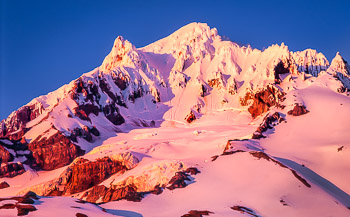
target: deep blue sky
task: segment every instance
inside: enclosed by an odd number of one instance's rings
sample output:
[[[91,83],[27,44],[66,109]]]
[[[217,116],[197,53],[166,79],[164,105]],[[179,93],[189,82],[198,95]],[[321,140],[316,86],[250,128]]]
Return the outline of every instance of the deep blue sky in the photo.
[[[243,44],[249,44],[253,47],[261,49],[275,43],[285,42],[292,51],[312,48],[324,53],[330,62],[338,50],[350,63],[350,1],[326,1],[322,0],[308,1],[218,1],[194,1],[190,0],[156,1],[139,1],[135,0],[115,1],[103,1],[47,0],[43,1],[29,0],[1,0],[1,5],[0,86],[0,120],[6,117],[14,110],[27,103],[33,98],[47,93],[54,90],[100,65],[112,47],[114,39],[120,35],[132,42],[137,47],[141,47],[167,36],[179,28],[194,21],[207,23],[212,27],[216,27],[220,35],[226,35],[233,41]]]

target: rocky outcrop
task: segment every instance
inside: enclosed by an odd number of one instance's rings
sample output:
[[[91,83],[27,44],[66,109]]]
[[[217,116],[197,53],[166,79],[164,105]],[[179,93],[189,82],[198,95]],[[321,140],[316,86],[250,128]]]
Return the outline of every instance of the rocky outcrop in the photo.
[[[2,163],[13,162],[16,157],[16,160],[20,160],[21,163],[25,164],[29,164],[29,162],[32,158],[32,154],[31,153],[28,149],[28,145],[24,137],[23,136],[21,140],[16,140],[2,139],[0,142],[0,149],[3,147],[5,150],[5,152],[1,152],[4,154],[2,156],[4,157]],[[10,158],[8,158],[7,152],[9,152],[10,156]]]
[[[208,216],[211,214],[212,214],[214,213],[206,210],[202,211],[194,210],[192,210],[188,212],[189,213],[181,216],[182,217],[203,217],[203,215]]]
[[[4,205],[0,206],[0,210],[3,209],[17,209],[18,214],[17,215],[17,216],[21,216],[26,215],[30,212],[36,211],[37,209],[31,204],[34,204],[35,201],[33,200],[38,200],[38,198],[36,194],[32,192],[28,192],[23,196],[14,197],[6,198],[0,198],[0,202]],[[18,202],[13,202],[14,200]]]
[[[248,106],[250,101],[252,101],[253,97],[253,93],[251,91],[247,91],[244,96],[245,97],[240,97],[240,100],[239,98],[241,106]]]
[[[93,136],[97,137],[101,134],[100,133],[95,126],[91,127],[89,127],[85,126],[81,128],[79,127],[73,129],[69,132],[71,133],[69,137],[73,142],[78,142],[77,138],[79,137],[84,139],[89,142],[93,142]]]
[[[275,125],[274,124],[274,122],[279,121],[279,122],[282,120],[279,113],[277,112],[275,112],[275,113],[267,115],[264,119],[263,121],[257,129],[253,134],[252,139],[256,139],[265,138],[265,137],[263,134],[264,131],[265,133],[268,129],[272,129]]]
[[[2,189],[10,187],[10,185],[5,181],[4,181],[0,183],[0,189]]]
[[[34,119],[40,115],[43,111],[43,106],[39,103],[35,103],[37,104],[27,105],[29,106],[24,106],[10,114],[10,116],[6,119],[0,122],[0,138],[7,138],[11,137],[11,139],[15,140],[20,139],[27,130],[25,127],[28,122]]]
[[[160,194],[163,192],[163,188],[161,187],[159,186],[161,185],[157,185],[155,186],[153,191],[150,191],[151,194],[159,195]]]
[[[113,76],[112,78],[114,82],[121,90],[125,90],[129,84],[130,78],[128,76],[124,76],[122,73],[118,73],[118,75],[114,74],[111,76]]]
[[[135,187],[131,185],[120,188],[114,189],[113,187],[107,188],[107,187],[103,185],[98,185],[100,186],[95,186],[84,194],[81,199],[82,199],[88,202],[95,203],[105,203],[111,201],[115,201],[124,199],[129,201],[140,202],[143,197],[143,193],[137,192],[136,188]]]
[[[32,153],[33,159],[31,163],[31,167],[36,169],[51,170],[59,168],[67,165],[80,155],[84,154],[84,151],[78,146],[72,143],[70,139],[69,139],[60,132],[58,132],[48,138],[43,138],[39,136],[39,137],[32,142],[28,144],[28,148]]]
[[[91,122],[90,118],[89,117],[90,114],[98,115],[100,111],[100,108],[95,105],[91,104],[84,104],[82,105],[78,105],[74,110],[74,115],[81,119],[81,120],[85,120]]]
[[[75,80],[74,85],[71,90],[70,97],[74,100],[79,104],[79,96],[81,93],[84,97],[84,102],[86,103],[90,102],[91,104],[95,102],[98,102],[101,96],[99,93],[98,88],[98,86],[93,82],[92,81],[86,82],[81,78]]]
[[[133,201],[141,201],[144,195],[149,193],[156,194],[161,194],[165,187],[170,190],[177,188],[182,188],[187,186],[186,181],[191,181],[190,173],[192,176],[201,172],[198,169],[193,167],[188,168],[182,171],[178,171],[183,167],[181,163],[174,162],[170,163],[168,162],[164,164],[149,165],[151,167],[144,167],[142,174],[134,174],[123,180],[111,183],[109,187],[102,185],[97,185],[85,192],[80,199],[90,202],[97,203],[105,203],[110,201],[121,200],[123,199]],[[173,175],[168,180],[169,173]],[[159,168],[163,168],[160,172]],[[175,170],[179,172],[172,172]]]
[[[246,213],[250,216],[256,217],[260,217],[251,209],[243,206],[236,205],[230,208],[233,210],[238,211],[243,214]]]
[[[192,110],[185,118],[185,120],[189,123],[194,122],[192,121],[196,120],[196,116],[194,114]]]
[[[0,144],[0,166],[2,163],[6,163],[12,161],[14,158],[14,156],[7,150],[2,146]]]
[[[71,171],[71,175],[69,180],[64,189],[63,194],[73,194],[90,188],[98,184],[102,181],[114,174],[118,172],[122,173],[127,169],[120,162],[111,160],[108,156],[94,161],[90,161],[82,158],[77,161],[72,167],[70,167]]]
[[[309,112],[304,105],[300,104],[295,104],[293,109],[289,111],[288,110],[288,115],[297,116],[299,116],[305,114]]]
[[[172,190],[176,188],[183,188],[187,186],[186,182],[184,181],[191,181],[188,176],[185,172],[177,172],[172,178],[169,182],[168,186],[166,187],[170,190]]]
[[[25,169],[22,163],[18,162],[19,163],[8,163],[4,165],[1,166],[0,171],[0,178],[7,177],[11,178],[24,173],[25,171]]]
[[[38,210],[35,207],[35,206],[27,204],[10,203],[7,203],[1,206],[0,205],[0,210],[3,209],[17,209],[18,214],[17,215],[17,216],[21,216],[28,215],[29,212],[32,212]]]
[[[85,120],[91,122],[89,115],[92,114],[98,116],[100,112],[103,112],[107,119],[115,125],[119,125],[125,122],[124,118],[120,114],[117,105],[126,106],[122,99],[122,97],[113,93],[110,88],[103,76],[98,76],[98,86],[91,81],[86,82],[81,78],[76,80],[72,89],[71,94],[72,99],[76,101],[77,106],[74,112],[75,116],[79,117],[81,120]],[[102,107],[100,103],[101,94],[99,93],[99,89],[107,95],[112,101]],[[81,94],[85,102],[81,102],[80,98]]]
[[[70,166],[65,169],[58,178],[48,182],[42,183],[38,185],[27,188],[22,193],[29,190],[35,192],[39,195],[46,196],[52,196],[69,195],[84,191],[92,187],[97,186],[103,181],[108,178],[112,175],[116,173],[123,174],[126,170],[131,169],[137,165],[138,161],[134,156],[129,153],[122,153],[120,154],[102,158],[91,161],[80,157],[73,161]]]
[[[222,84],[221,83],[221,79],[219,78],[214,78],[208,81],[208,85],[213,88],[216,87],[217,88],[221,86]]]
[[[283,101],[285,93],[281,92],[278,88],[274,87],[275,86],[268,85],[265,89],[261,90],[254,94],[253,98],[253,102],[251,106],[248,109],[248,111],[251,115],[254,118],[266,112],[273,106],[279,106],[279,102]]]
[[[192,175],[196,175],[201,172],[195,167],[190,167],[186,169],[185,172],[186,173]]]
[[[119,125],[124,123],[125,121],[125,120],[121,115],[118,108],[114,105],[112,104],[108,104],[103,107],[103,112],[107,119],[113,123],[115,125]]]
[[[190,176],[190,174],[193,175],[200,173],[200,172],[197,168],[193,167],[189,167],[191,168],[187,168],[185,171],[181,171],[177,172],[176,173],[171,179],[168,184],[167,188],[170,190],[174,190],[176,188],[183,188],[187,186],[187,183],[184,181],[191,181]]]
[[[275,83],[278,84],[281,82],[280,74],[281,76],[281,74],[285,74],[290,73],[289,68],[291,64],[289,59],[284,62],[283,61],[279,61],[279,62],[274,68]]]

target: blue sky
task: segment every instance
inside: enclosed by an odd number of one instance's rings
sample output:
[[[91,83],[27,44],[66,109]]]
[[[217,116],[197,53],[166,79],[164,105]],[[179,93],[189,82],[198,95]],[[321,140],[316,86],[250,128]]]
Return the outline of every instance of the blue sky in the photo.
[[[324,53],[330,62],[338,50],[346,60],[350,61],[350,1],[326,1],[322,0],[314,1],[200,1],[187,0],[167,1],[117,1],[59,0],[42,1],[32,0],[1,0],[0,65],[0,120],[7,117],[12,111],[27,103],[34,98],[54,90],[100,65],[112,47],[114,39],[120,34],[127,39],[137,47],[141,47],[167,36],[179,28],[194,21],[207,23],[212,27],[216,27],[220,35],[224,35],[234,41],[244,45],[249,44],[253,47],[261,49],[267,47],[272,44],[284,42],[293,51],[312,48]]]

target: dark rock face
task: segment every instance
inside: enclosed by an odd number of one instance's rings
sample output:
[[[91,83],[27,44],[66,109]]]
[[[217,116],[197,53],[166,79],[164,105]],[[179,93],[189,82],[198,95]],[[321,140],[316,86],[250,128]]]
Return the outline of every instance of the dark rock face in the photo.
[[[117,76],[115,76],[112,78],[114,82],[121,90],[125,90],[127,88],[128,84],[128,80],[130,80],[130,78],[126,77],[121,75],[121,73]]]
[[[99,80],[99,86],[102,91],[107,94],[112,101],[111,105],[112,104],[116,104],[121,106],[126,107],[126,105],[120,92],[115,94],[112,92],[110,86],[107,82],[105,78],[100,77]],[[118,86],[120,90],[125,90],[129,84],[128,81],[129,83],[130,78],[126,76],[124,76],[120,73],[117,75],[113,73],[112,75],[112,79],[114,83]]]
[[[71,91],[71,96],[73,100],[78,101],[79,97],[79,94],[82,94],[84,97],[84,101],[87,102],[93,103],[98,101],[100,98],[101,97],[98,91],[98,86],[92,82],[85,83],[81,78],[80,78],[76,80],[74,85]]]
[[[143,194],[136,191],[136,188],[132,186],[128,186],[121,188],[113,189],[112,187],[108,188],[102,185],[98,186],[95,186],[89,191],[84,194],[83,197],[86,197],[85,201],[95,203],[101,198],[101,201],[104,203],[111,201],[115,201],[123,199],[125,199],[129,201],[139,202],[143,198]]]
[[[189,123],[194,122],[192,121],[196,120],[196,117],[192,111],[185,117],[185,120]]]
[[[202,83],[200,91],[200,96],[203,97],[207,96],[209,92],[209,90],[206,86],[205,87]]]
[[[123,118],[119,112],[119,110],[115,105],[109,104],[103,107],[103,112],[108,120],[112,122],[115,125],[119,125],[124,123],[125,121],[125,119]]]
[[[266,138],[262,133],[258,133],[254,132],[252,136],[252,139],[257,139]]]
[[[38,210],[32,205],[24,205],[18,204],[16,205],[18,212],[18,216],[28,215],[29,212],[32,212]]]
[[[136,188],[132,186],[126,186],[126,187],[115,189],[109,188],[106,195],[103,197],[103,201],[105,202],[114,201],[122,199],[125,199],[129,201],[140,202],[143,197],[143,194],[138,192]]]
[[[82,128],[78,128],[80,127],[75,128],[69,132],[71,132],[71,135],[69,137],[73,142],[77,142],[77,137],[80,137],[84,139],[89,142],[92,142],[93,140],[93,136],[91,135],[98,136],[100,135],[100,133],[94,125],[92,128],[90,128],[85,126]]]
[[[280,199],[280,203],[284,206],[290,206],[286,203],[287,202],[282,199]]]
[[[90,104],[85,104],[83,105],[79,105],[74,109],[75,116],[79,117],[81,120],[85,120],[91,122],[90,118],[89,117],[90,114],[95,114],[97,116],[100,111],[100,108],[94,105]]]
[[[80,213],[76,213],[76,217],[89,217],[87,215]]]
[[[305,185],[305,186],[310,188],[311,186],[307,181],[298,174],[295,170],[291,170],[292,173],[295,177],[296,178]]]
[[[290,65],[290,61],[289,59],[285,65],[281,60],[277,65],[276,65],[274,69],[275,83],[279,84],[281,82],[280,75],[283,74],[290,73],[289,69]]]
[[[273,127],[274,126],[270,126],[276,121],[280,120],[280,114],[277,112],[276,112],[271,115],[266,116],[263,121],[254,133],[252,137],[252,139],[256,139],[265,138],[265,137],[262,133],[267,131],[268,129],[272,129]]]
[[[275,87],[268,85],[266,88],[254,94],[253,99],[253,103],[248,109],[248,111],[252,116],[254,118],[268,111],[270,107],[275,106],[277,106],[280,101],[283,101],[283,98],[285,94]]]
[[[250,92],[246,92],[245,96],[242,98],[240,98],[240,102],[241,106],[247,106],[249,105],[249,101],[253,99],[253,94]]]
[[[123,172],[127,169],[123,166],[117,161],[112,161],[110,158],[106,157],[101,159],[97,159],[97,161],[91,161],[84,159],[80,159],[71,169],[71,175],[69,181],[66,186],[64,191],[68,194],[72,194],[77,193],[92,187],[98,184],[112,175],[118,172]]]
[[[136,99],[142,97],[144,93],[144,92],[143,88],[139,86],[133,93],[129,95],[128,99],[132,102],[135,102]]]
[[[343,86],[342,86],[338,88],[337,87],[337,91],[338,93],[342,93],[349,92],[349,89]]]
[[[10,185],[6,182],[4,181],[0,183],[0,189],[2,189],[10,187]]]
[[[292,110],[288,111],[288,115],[297,116],[299,116],[305,114],[309,112],[304,105],[299,104],[295,104],[294,108]]]
[[[222,156],[236,154],[234,153],[246,152],[242,150],[236,150],[234,151],[225,151],[220,155]],[[219,157],[218,155],[216,158],[215,161],[217,158],[218,157]],[[213,159],[212,161],[214,161]]]
[[[170,190],[172,190],[176,188],[183,188],[187,186],[187,185],[185,181],[191,181],[188,176],[185,172],[177,172],[172,178],[169,182],[168,185],[170,186],[166,187]]]
[[[208,215],[212,214],[214,213],[206,210],[202,211],[195,210],[191,210],[191,211],[188,212],[190,213],[180,216],[183,217],[202,217],[203,215],[210,216]]]
[[[342,146],[338,148],[337,151],[339,152],[343,150],[344,146]]]
[[[163,188],[162,188],[158,185],[156,185],[153,191],[149,192],[156,195],[162,194],[161,193],[163,192]]]
[[[39,103],[38,103],[28,106],[24,106],[19,109],[12,114],[6,119],[0,122],[0,137],[6,138],[10,137],[15,140],[19,139],[23,136],[25,129],[25,125],[30,121],[34,119],[40,115],[43,111],[43,106]]]
[[[81,192],[93,187],[84,194],[82,198],[88,196],[89,202],[95,201],[100,197],[100,193],[107,192],[108,189],[104,186],[98,186],[101,182],[108,178],[112,175],[118,172],[123,173],[126,169],[126,167],[121,165],[120,161],[114,161],[107,157],[105,157],[94,161],[90,161],[86,159],[82,158],[77,159],[74,163],[67,168],[54,183],[50,183],[50,187],[49,187],[47,192],[44,193],[44,196],[54,196],[69,195]]]
[[[43,138],[39,137],[32,142],[28,145],[28,149],[32,152],[33,160],[31,163],[31,167],[39,169],[47,170],[51,170],[59,168],[67,165],[73,161],[77,157],[85,153],[82,149],[74,144],[65,136],[61,132],[57,132],[57,133],[48,138]]]
[[[259,159],[264,159],[268,161],[271,161],[275,163],[284,168],[288,168],[286,166],[278,161],[273,159],[265,153],[260,151],[253,151],[249,153],[251,154],[251,155]]]
[[[14,156],[7,150],[2,146],[0,144],[0,166],[2,163],[6,163],[12,161],[14,158]]]
[[[1,206],[0,205],[0,210],[3,209],[17,209],[18,214],[16,215],[21,216],[26,215],[30,212],[36,211],[37,210],[34,205],[30,205],[34,203],[34,200],[37,200],[38,198],[35,193],[31,192],[29,192],[23,196],[7,198],[0,198],[0,201],[3,201],[5,204]],[[6,203],[7,200],[15,200],[18,202],[14,203],[12,202]]]
[[[110,86],[109,86],[104,78],[99,77],[99,85],[100,89],[104,92],[115,102],[116,100],[116,95],[112,93],[111,89],[110,91]]]
[[[103,185],[95,185],[94,187],[84,193],[80,200],[84,200],[88,202],[97,203],[104,203],[112,201],[121,200],[123,199],[136,202],[141,201],[144,195],[148,193],[156,194],[157,195],[163,193],[163,189],[160,185],[155,186],[153,191],[147,192],[138,192],[137,188],[132,185],[128,185],[124,187],[118,188],[115,186],[111,185],[111,187],[107,187]],[[182,188],[187,186],[185,181],[192,181],[189,177],[189,173],[193,174],[197,174],[201,172],[197,168],[191,167],[184,171],[178,172],[175,175],[169,182],[167,188],[172,190],[176,188]]]
[[[109,85],[103,77],[99,77],[98,86],[92,82],[87,82],[89,83],[84,82],[81,78],[75,81],[75,86],[73,87],[71,96],[73,100],[77,102],[78,106],[75,111],[75,115],[81,119],[86,120],[91,122],[89,115],[93,113],[97,116],[101,112],[103,112],[107,119],[111,121],[115,125],[119,125],[125,122],[124,118],[120,115],[119,110],[117,106],[118,105],[126,106],[121,97],[113,93],[110,89]],[[101,109],[100,107],[102,107],[99,103],[101,96],[99,93],[99,89],[102,91],[112,99],[112,102]],[[79,95],[83,95],[84,101],[85,99],[85,104],[79,103]]]
[[[185,173],[187,173],[191,175],[196,175],[201,172],[196,168],[194,167],[189,167],[191,168],[187,168],[185,171]]]
[[[0,171],[0,178],[7,177],[14,177],[21,174],[25,172],[25,168],[23,167],[22,163],[8,163],[3,166],[1,166]]]
[[[175,174],[170,180],[167,187],[166,188],[170,190],[173,190],[177,188],[183,188],[187,186],[187,183],[184,181],[191,181],[190,176],[191,175],[195,175],[201,172],[196,168],[194,167],[189,167],[191,168],[188,168],[184,171],[180,171],[175,173]]]
[[[221,84],[220,79],[219,78],[216,78],[212,79],[208,81],[208,85],[213,88],[215,87],[219,87]]]
[[[108,188],[106,186],[102,185],[97,185],[99,186],[95,186],[90,190],[86,192],[85,192],[81,199],[88,202],[95,203],[99,198],[104,196],[107,192]],[[83,199],[84,198],[86,199]]]
[[[0,150],[2,146],[5,150],[6,148],[5,155],[2,157],[6,156],[6,151],[7,152],[10,152],[10,158],[5,157],[6,160],[7,158],[8,160],[7,161],[3,159],[3,163],[13,162],[12,161],[14,160],[14,157],[21,158],[23,159],[22,163],[26,164],[30,161],[28,160],[33,158],[29,150],[28,149],[28,145],[23,136],[21,140],[15,140],[3,139],[3,141],[0,141]],[[0,152],[1,154],[1,150]]]
[[[277,112],[276,112],[271,115],[267,116],[262,123],[257,129],[258,130],[256,131],[261,133],[267,131],[267,130],[272,128],[271,124],[276,121],[280,118],[280,114]]]
[[[242,213],[246,213],[250,215],[251,216],[255,217],[259,217],[252,209],[242,206],[236,205],[230,208],[233,210],[238,211]]]

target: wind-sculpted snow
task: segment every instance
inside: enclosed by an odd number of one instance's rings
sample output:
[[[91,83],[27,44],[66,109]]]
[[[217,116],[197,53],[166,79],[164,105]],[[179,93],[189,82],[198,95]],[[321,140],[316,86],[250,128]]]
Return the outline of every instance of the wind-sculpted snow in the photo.
[[[167,37],[141,48],[137,48],[129,41],[120,36],[115,39],[112,49],[100,66],[52,92],[36,98],[12,113],[0,123],[0,140],[1,182],[6,187],[0,190],[0,197],[22,195],[30,190],[42,196],[30,216],[47,216],[48,210],[55,209],[56,202],[61,206],[56,216],[95,216],[109,216],[113,214],[124,216],[189,216],[193,215],[226,216],[238,214],[257,216],[349,216],[350,199],[348,183],[350,166],[348,130],[350,126],[349,112],[350,67],[339,53],[329,62],[323,54],[311,49],[292,51],[284,43],[259,50],[222,39],[217,30],[202,23],[190,23]],[[83,205],[76,205],[77,198],[81,203],[90,202]],[[102,204],[101,208],[90,203]]]

